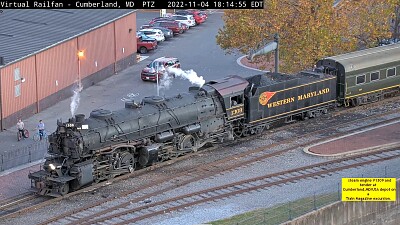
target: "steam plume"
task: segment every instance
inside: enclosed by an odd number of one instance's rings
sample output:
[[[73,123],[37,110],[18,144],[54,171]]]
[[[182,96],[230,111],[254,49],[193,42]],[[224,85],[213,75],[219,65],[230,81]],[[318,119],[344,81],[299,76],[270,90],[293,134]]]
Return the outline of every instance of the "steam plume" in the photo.
[[[205,81],[202,76],[198,76],[196,72],[192,70],[188,70],[184,71],[182,69],[178,68],[167,68],[167,72],[170,74],[175,74],[176,77],[180,77],[186,79],[193,84],[197,85],[200,87],[202,87],[204,85]]]
[[[75,87],[73,91],[74,92],[72,97],[71,98],[71,102],[70,107],[71,115],[74,116],[79,105],[80,99],[80,92],[81,92],[83,88],[81,82],[79,81],[77,81],[77,85]]]

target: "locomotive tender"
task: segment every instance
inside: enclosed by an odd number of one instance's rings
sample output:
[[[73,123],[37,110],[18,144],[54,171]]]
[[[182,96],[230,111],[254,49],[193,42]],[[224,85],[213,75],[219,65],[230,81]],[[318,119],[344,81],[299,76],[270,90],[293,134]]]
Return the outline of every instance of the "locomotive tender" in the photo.
[[[322,59],[318,62],[316,71],[304,71],[296,75],[276,74],[272,73],[244,78],[234,75],[215,81],[210,81],[200,88],[196,87],[189,88],[189,92],[168,98],[153,96],[144,98],[140,104],[133,101],[125,102],[125,108],[115,111],[100,109],[92,111],[89,117],[79,114],[65,122],[58,121],[57,130],[49,136],[49,153],[42,170],[29,174],[33,187],[42,195],[59,196],[87,185],[112,178],[147,166],[195,151],[208,143],[217,143],[261,132],[275,122],[280,121],[290,122],[296,120],[310,118],[326,113],[332,107],[364,104],[382,99],[387,95],[392,95],[398,92],[400,87],[400,43]]]

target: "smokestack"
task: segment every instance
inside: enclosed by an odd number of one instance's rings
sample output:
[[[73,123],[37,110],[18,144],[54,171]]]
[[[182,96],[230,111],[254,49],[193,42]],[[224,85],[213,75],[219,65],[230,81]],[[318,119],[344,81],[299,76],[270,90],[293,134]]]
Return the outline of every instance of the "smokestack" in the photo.
[[[0,56],[0,66],[4,65],[4,58]]]

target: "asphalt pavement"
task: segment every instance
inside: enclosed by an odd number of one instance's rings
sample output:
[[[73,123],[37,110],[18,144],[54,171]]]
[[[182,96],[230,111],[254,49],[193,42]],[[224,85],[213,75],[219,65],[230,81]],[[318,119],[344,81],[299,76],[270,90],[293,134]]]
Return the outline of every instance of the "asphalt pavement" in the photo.
[[[240,65],[240,60],[236,60],[242,55],[226,55],[224,51],[215,43],[215,36],[218,30],[223,24],[220,12],[216,11],[209,15],[209,19],[205,23],[190,29],[189,31],[170,40],[160,44],[160,47],[155,51],[142,56],[142,61],[82,91],[79,97],[79,105],[76,114],[82,113],[88,116],[92,110],[100,108],[114,110],[124,107],[124,100],[132,97],[139,102],[144,96],[156,95],[156,84],[151,82],[142,82],[139,75],[142,68],[152,60],[158,57],[165,56],[172,56],[177,57],[181,60],[182,69],[187,71],[193,69],[199,77],[203,77],[206,81],[221,78],[233,74],[245,76],[253,75],[259,73],[259,71],[252,71],[247,68]],[[35,148],[44,147],[44,145],[34,141],[32,138],[39,120],[43,120],[46,129],[48,133],[54,132],[57,128],[56,124],[58,119],[65,121],[72,116],[70,108],[72,99],[68,98],[42,111],[23,121],[26,127],[30,132],[30,138],[19,141],[17,141],[17,130],[16,126],[7,129],[0,133],[0,160],[7,160],[4,154],[12,157],[12,153],[22,149],[26,152],[39,151]],[[176,79],[172,85],[168,86],[164,86],[160,88],[160,95],[169,96],[174,95],[180,92],[186,92],[191,83],[185,79]],[[148,13],[138,12],[137,17],[137,26],[139,27],[158,15],[158,12]],[[5,169],[0,167],[0,177]],[[21,162],[19,166],[25,166]]]

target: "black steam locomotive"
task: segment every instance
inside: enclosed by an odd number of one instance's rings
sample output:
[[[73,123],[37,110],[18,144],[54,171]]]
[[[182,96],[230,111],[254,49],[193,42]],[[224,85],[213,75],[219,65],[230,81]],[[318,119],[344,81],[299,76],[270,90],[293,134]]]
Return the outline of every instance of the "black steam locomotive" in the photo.
[[[314,71],[304,71],[297,75],[276,74],[272,73],[243,78],[239,76],[230,76],[220,80],[207,82],[202,88],[194,87],[189,88],[189,92],[169,98],[154,96],[144,98],[139,104],[133,101],[125,102],[125,108],[115,111],[100,109],[92,111],[87,119],[81,113],[65,122],[58,121],[57,130],[49,136],[49,155],[42,170],[29,174],[33,186],[42,195],[59,196],[87,185],[112,178],[147,166],[195,151],[208,143],[218,143],[240,137],[259,133],[268,128],[272,123],[280,121],[289,122],[318,116],[339,105],[358,105],[381,99],[386,95],[398,92],[400,85],[400,44],[371,49],[358,52],[327,58],[319,61]],[[367,57],[373,57],[375,64],[371,61],[367,64],[363,62]],[[377,72],[379,79],[375,79]]]

